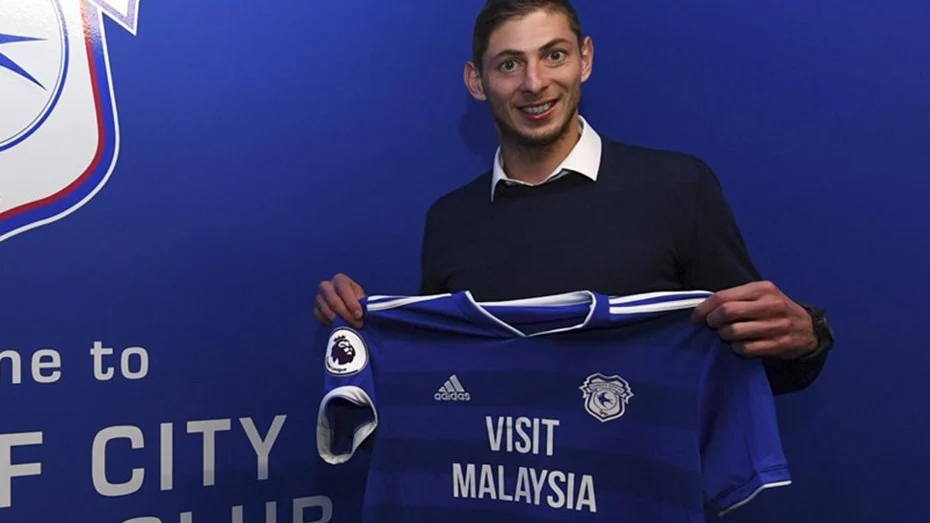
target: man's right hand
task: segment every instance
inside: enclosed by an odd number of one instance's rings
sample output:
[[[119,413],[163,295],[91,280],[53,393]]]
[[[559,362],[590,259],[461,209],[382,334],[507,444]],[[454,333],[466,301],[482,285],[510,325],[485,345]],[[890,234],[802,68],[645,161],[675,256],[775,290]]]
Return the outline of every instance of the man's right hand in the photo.
[[[365,292],[360,285],[342,273],[335,275],[331,281],[322,281],[319,286],[319,290],[314,307],[314,317],[324,325],[329,326],[337,315],[354,327],[361,328],[363,312],[360,301],[365,296]]]

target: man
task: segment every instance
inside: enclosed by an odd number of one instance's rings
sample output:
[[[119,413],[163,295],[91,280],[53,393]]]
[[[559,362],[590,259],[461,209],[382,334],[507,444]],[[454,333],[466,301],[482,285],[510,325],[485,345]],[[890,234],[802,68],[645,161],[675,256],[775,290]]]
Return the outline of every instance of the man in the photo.
[[[627,145],[601,138],[578,112],[581,88],[592,72],[594,52],[592,38],[583,36],[576,12],[568,0],[488,0],[475,24],[472,60],[465,64],[464,81],[473,98],[488,103],[500,143],[492,170],[437,200],[427,212],[422,249],[421,295],[470,290],[478,300],[503,300],[589,289],[606,294],[621,295],[664,290],[706,289],[716,293],[695,309],[692,319],[709,324],[743,356],[763,358],[773,392],[780,394],[804,389],[820,374],[833,339],[823,311],[795,303],[770,282],[763,281],[754,266],[715,175],[701,160],[685,154]],[[361,325],[363,288],[345,274],[320,283],[314,314],[325,325],[338,315],[355,326]]]

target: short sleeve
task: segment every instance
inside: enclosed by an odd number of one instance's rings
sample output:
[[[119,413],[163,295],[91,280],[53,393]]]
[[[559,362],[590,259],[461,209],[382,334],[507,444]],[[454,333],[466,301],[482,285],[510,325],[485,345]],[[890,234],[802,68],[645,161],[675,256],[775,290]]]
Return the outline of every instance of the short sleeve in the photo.
[[[792,482],[782,447],[773,396],[761,360],[743,358],[733,352],[728,344],[721,342],[710,351],[702,379],[699,402],[700,443],[704,494],[706,503],[721,516],[750,501],[764,489],[788,485]]]
[[[334,465],[344,463],[351,459],[360,445],[374,433],[378,423],[374,386],[371,368],[372,345],[362,331],[351,328],[337,319],[327,341],[323,370],[324,394],[318,410],[316,435],[318,455],[326,462]]]

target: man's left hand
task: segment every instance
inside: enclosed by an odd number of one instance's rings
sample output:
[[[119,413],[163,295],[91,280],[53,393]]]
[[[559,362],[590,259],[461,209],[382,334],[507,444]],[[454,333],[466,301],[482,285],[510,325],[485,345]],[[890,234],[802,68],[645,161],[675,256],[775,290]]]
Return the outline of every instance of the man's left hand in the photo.
[[[710,296],[695,309],[691,319],[697,323],[706,322],[710,327],[716,329],[721,338],[730,342],[736,352],[748,357],[766,356],[787,359],[795,359],[812,353],[818,345],[811,318],[806,310],[783,294],[772,282],[754,282],[720,291]]]

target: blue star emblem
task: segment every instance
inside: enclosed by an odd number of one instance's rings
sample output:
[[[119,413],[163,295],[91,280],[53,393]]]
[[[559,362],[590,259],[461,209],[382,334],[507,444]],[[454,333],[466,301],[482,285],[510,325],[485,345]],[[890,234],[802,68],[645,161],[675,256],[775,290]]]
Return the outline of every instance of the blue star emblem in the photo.
[[[7,69],[37,85],[44,90],[45,88],[41,83],[28,72],[7,56],[0,49],[0,70]],[[0,33],[0,46],[7,44],[21,42],[39,41],[44,39]]]

